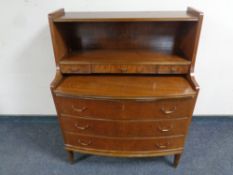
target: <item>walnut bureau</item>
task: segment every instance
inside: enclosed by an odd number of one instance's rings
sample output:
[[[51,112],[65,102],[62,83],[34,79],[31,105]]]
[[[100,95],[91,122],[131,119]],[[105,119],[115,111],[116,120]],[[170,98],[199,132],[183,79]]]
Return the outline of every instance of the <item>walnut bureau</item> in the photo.
[[[194,69],[196,56],[203,16],[202,13],[192,8],[188,8],[187,11],[145,12],[65,12],[63,8],[48,15],[56,65],[56,75],[51,85],[51,90],[56,108],[65,144],[65,148],[68,152],[70,161],[74,160],[74,152],[108,156],[127,157],[141,157],[175,155],[173,165],[177,166],[184,148],[185,142],[199,90],[199,87],[194,78]]]

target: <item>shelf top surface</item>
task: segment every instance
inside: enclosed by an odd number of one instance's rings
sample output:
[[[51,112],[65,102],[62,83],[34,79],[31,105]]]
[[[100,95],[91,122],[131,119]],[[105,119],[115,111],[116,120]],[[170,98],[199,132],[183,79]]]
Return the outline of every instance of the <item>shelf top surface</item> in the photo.
[[[181,57],[176,55],[170,54],[161,53],[149,50],[131,49],[115,49],[97,50],[93,49],[95,50],[90,50],[75,52],[63,58],[60,62],[62,64],[101,64],[151,64],[160,65],[158,64],[164,65],[168,64],[181,65],[189,65],[192,63],[191,62]]]
[[[147,99],[168,98],[179,97],[192,96],[196,94],[196,93],[192,88],[190,84],[186,78],[182,76],[130,76],[108,75],[84,75],[80,76],[71,75],[63,77],[63,80],[55,90],[56,95],[69,95],[76,96],[84,98],[123,99],[136,99],[141,100]]]
[[[130,12],[66,12],[61,16],[54,19],[54,22],[106,22],[112,22],[117,21],[115,22],[126,21],[176,21],[198,21],[198,17],[194,16],[190,14],[185,11],[155,11],[157,12],[150,11],[132,12],[134,11]]]

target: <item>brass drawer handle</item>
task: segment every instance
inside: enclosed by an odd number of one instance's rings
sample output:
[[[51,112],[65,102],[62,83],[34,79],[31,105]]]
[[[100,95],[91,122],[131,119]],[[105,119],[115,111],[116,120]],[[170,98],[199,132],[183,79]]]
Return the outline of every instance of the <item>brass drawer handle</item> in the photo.
[[[78,143],[83,146],[87,146],[91,144],[91,143],[90,139],[88,142],[84,142],[79,139],[78,138]]]
[[[169,147],[170,143],[168,142],[164,144],[156,144],[156,147],[160,149],[165,149]]]
[[[177,70],[177,67],[171,67],[171,71],[174,72],[178,71]]]
[[[80,130],[84,130],[90,127],[88,126],[90,125],[80,126],[77,124],[79,123],[75,123],[75,127]]]
[[[86,107],[78,108],[77,108],[73,105],[72,104],[72,109],[77,112],[82,112],[86,110],[87,108]]]
[[[161,108],[161,111],[165,114],[167,115],[175,112],[177,108],[176,107],[175,105],[172,109],[168,110],[164,108]]]
[[[164,126],[164,128],[160,126],[158,128],[159,131],[164,132],[168,132],[172,130],[173,126],[171,125],[172,126],[165,128]]]
[[[126,68],[120,68],[120,71],[123,72],[123,73],[128,71],[128,69]]]

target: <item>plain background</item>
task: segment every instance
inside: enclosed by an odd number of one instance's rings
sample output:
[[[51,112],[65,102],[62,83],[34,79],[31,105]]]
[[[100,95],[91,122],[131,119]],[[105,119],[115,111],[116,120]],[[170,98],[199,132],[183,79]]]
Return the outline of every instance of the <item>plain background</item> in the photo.
[[[233,12],[232,8],[233,4],[233,0],[148,0],[71,0],[67,1],[55,0],[51,1],[45,0],[0,0],[0,114],[39,114],[44,115],[51,114],[55,114],[55,110],[49,88],[50,83],[54,77],[55,73],[55,66],[53,52],[48,25],[47,14],[62,7],[67,11],[140,11],[173,10],[186,10],[186,6],[191,6],[204,12],[204,21],[197,58],[195,74],[201,88],[195,111],[195,115],[229,115],[233,114],[233,53]]]

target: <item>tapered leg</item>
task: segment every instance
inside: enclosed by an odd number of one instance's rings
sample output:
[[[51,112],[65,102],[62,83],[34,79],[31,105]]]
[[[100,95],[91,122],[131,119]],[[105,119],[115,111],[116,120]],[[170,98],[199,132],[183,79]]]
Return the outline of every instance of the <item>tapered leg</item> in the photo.
[[[174,159],[174,166],[177,167],[179,163],[181,156],[181,154],[175,154]]]
[[[74,161],[74,152],[69,150],[67,150],[68,154],[68,159],[70,162],[71,163],[75,162]]]

